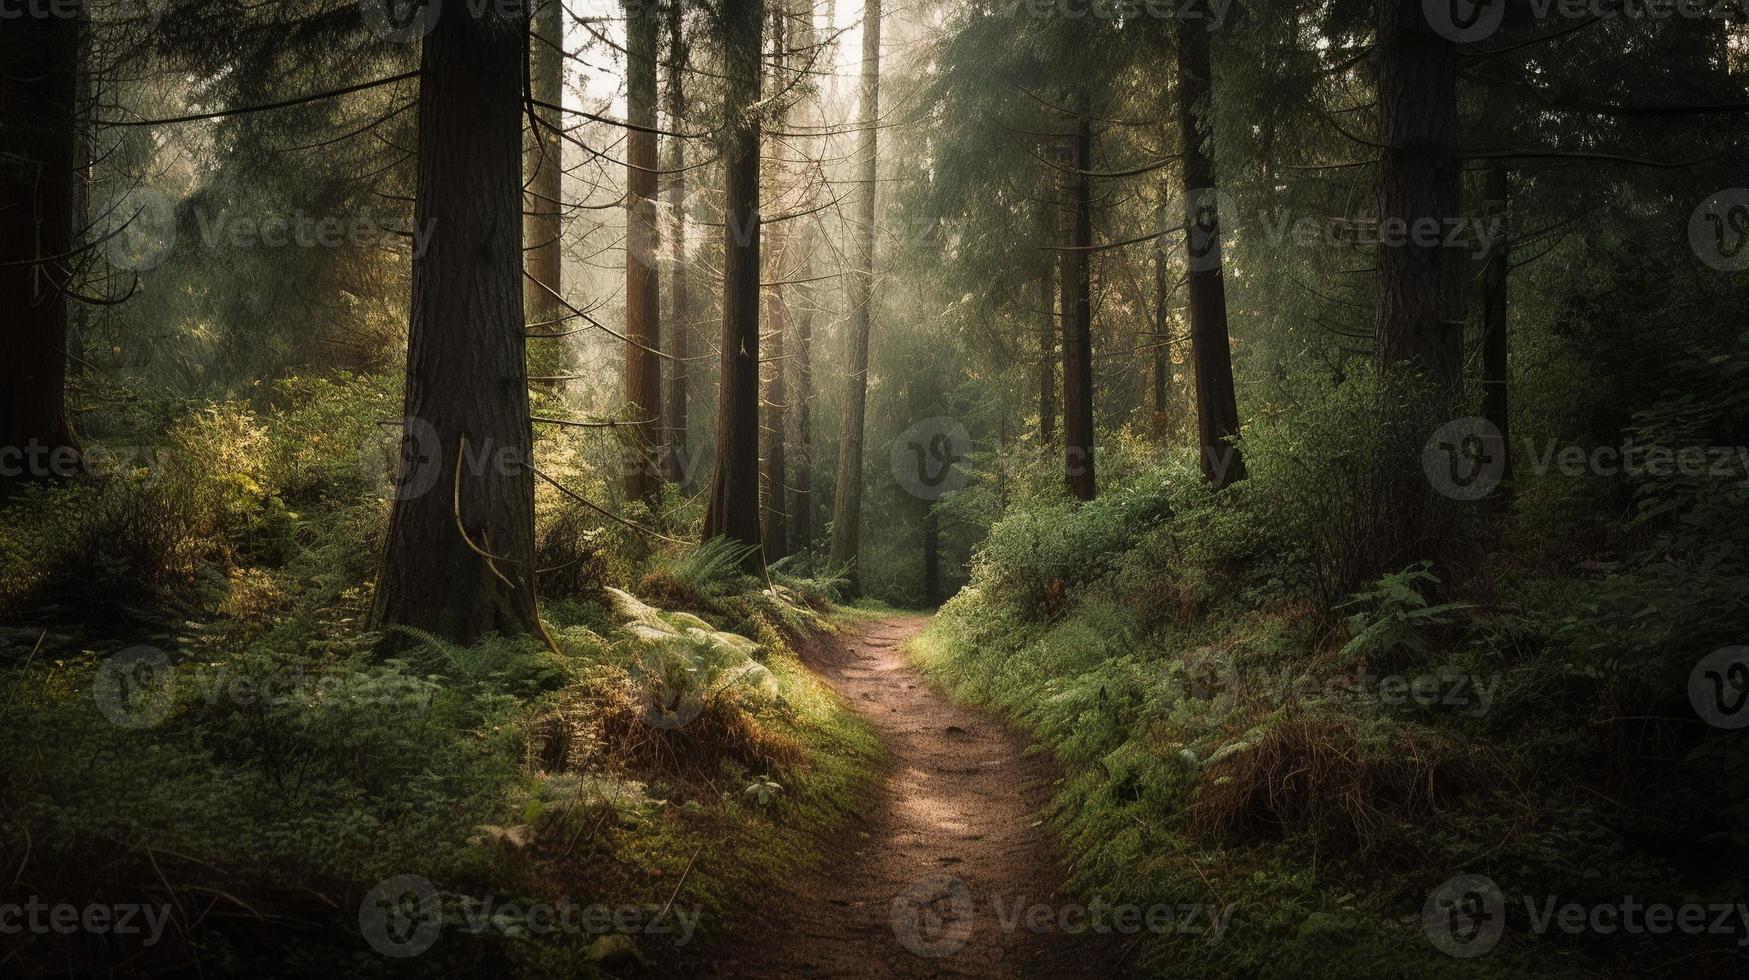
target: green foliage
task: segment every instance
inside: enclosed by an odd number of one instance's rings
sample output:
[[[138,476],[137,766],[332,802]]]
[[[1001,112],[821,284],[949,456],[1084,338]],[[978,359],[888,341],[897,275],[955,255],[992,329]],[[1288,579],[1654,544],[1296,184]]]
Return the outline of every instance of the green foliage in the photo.
[[[162,902],[209,913],[177,919],[170,936],[136,962],[181,967],[197,956],[276,972],[378,975],[390,964],[358,936],[358,905],[376,882],[403,873],[431,879],[452,907],[468,896],[699,907],[707,928],[724,929],[777,876],[818,857],[794,827],[830,828],[857,810],[869,788],[874,739],[794,658],[788,639],[824,627],[825,583],[787,577],[774,588],[739,570],[747,551],[717,542],[649,563],[655,578],[679,583],[714,619],[646,607],[665,632],[661,643],[614,635],[608,590],[647,570],[605,519],[555,494],[538,499],[545,621],[557,649],[531,637],[491,637],[465,648],[413,630],[395,658],[383,657],[365,618],[387,507],[379,419],[394,415],[394,388],[376,377],[276,382],[252,400],[151,407],[153,437],[165,447],[93,478],[28,488],[6,502],[0,540],[0,602],[11,627],[0,632],[0,753],[29,763],[0,770],[0,860],[26,893]],[[413,966],[416,973],[454,976],[492,967],[508,975],[599,974],[587,954],[591,937],[447,929],[443,941]],[[536,451],[566,484],[597,494],[618,458],[600,467],[565,434],[544,437]],[[11,954],[23,970],[92,966],[116,954],[37,937]],[[664,680],[701,711],[672,732],[642,714],[650,679]],[[119,676],[113,656],[133,646],[163,661],[138,689]],[[687,860],[708,843],[715,854],[673,891]],[[661,939],[637,937],[639,955],[662,956]],[[140,441],[139,432],[115,431],[108,446]]]
[[[1462,870],[1489,874],[1505,892],[1603,902],[1628,894],[1673,902],[1736,895],[1742,876],[1694,853],[1745,840],[1742,738],[1686,722],[1688,675],[1696,657],[1749,633],[1742,524],[1722,517],[1741,502],[1735,480],[1624,476],[1639,507],[1610,523],[1589,512],[1568,515],[1565,534],[1608,542],[1608,556],[1579,564],[1513,540],[1517,523],[1549,520],[1551,495],[1614,493],[1571,477],[1522,480],[1511,509],[1461,511],[1456,521],[1479,541],[1434,562],[1384,568],[1369,515],[1408,460],[1418,467],[1421,434],[1377,425],[1372,414],[1396,396],[1364,376],[1339,384],[1302,378],[1299,399],[1246,430],[1250,480],[1211,494],[1182,459],[1167,460],[1081,508],[1044,494],[1014,494],[979,552],[972,586],[951,601],[913,650],[936,680],[1025,724],[1068,770],[1051,812],[1081,890],[1140,903],[1194,900],[1237,904],[1233,930],[1217,948],[1193,948],[1168,936],[1144,940],[1141,962],[1165,976],[1194,961],[1202,974],[1232,976],[1398,976],[1451,966],[1422,933],[1419,912],[1430,890]],[[1672,394],[1635,416],[1633,440],[1674,446],[1729,444],[1744,430],[1732,358],[1700,358]],[[1470,965],[1480,976],[1576,975],[1609,962],[1665,963],[1678,949],[1652,936],[1607,949],[1571,949],[1516,922],[1499,949]],[[1543,526],[1529,540],[1560,539],[1564,528]]]
[[[1401,653],[1412,661],[1428,654],[1430,628],[1452,624],[1451,614],[1471,607],[1464,603],[1431,603],[1423,590],[1439,587],[1439,579],[1430,572],[1432,562],[1425,560],[1405,570],[1383,576],[1372,586],[1335,609],[1356,609],[1348,618],[1347,623],[1351,638],[1341,651],[1343,658],[1375,660],[1390,663]]]
[[[661,576],[669,586],[696,597],[722,596],[745,586],[749,578],[747,567],[759,550],[757,545],[747,545],[724,536],[711,539],[694,546],[685,546],[656,561],[652,574]]]

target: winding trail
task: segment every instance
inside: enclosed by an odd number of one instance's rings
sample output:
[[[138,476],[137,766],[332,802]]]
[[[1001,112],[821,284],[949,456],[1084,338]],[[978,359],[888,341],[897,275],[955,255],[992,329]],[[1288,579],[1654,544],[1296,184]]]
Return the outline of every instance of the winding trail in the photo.
[[[855,624],[843,635],[825,638],[803,656],[875,728],[891,755],[886,778],[862,824],[848,828],[817,873],[804,876],[755,915],[763,925],[728,948],[711,952],[707,975],[726,978],[889,977],[1061,978],[1126,976],[1125,947],[1112,937],[1069,933],[1060,926],[1063,909],[1077,909],[1074,897],[1058,894],[1063,878],[1040,817],[1058,773],[1047,755],[1026,755],[1026,739],[987,714],[958,705],[929,685],[900,649],[924,628],[928,617],[902,616]]]

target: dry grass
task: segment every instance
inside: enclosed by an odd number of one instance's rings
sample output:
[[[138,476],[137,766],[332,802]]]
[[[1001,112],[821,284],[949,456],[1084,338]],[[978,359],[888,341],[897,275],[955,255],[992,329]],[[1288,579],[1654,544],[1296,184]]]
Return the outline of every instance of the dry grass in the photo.
[[[1293,708],[1251,746],[1210,765],[1191,812],[1191,827],[1214,838],[1232,834],[1275,834],[1303,830],[1313,830],[1353,840],[1363,845],[1387,822],[1428,817],[1447,799],[1480,781],[1480,760],[1459,753],[1448,738],[1410,727],[1394,725],[1369,739],[1350,718],[1318,716]]]

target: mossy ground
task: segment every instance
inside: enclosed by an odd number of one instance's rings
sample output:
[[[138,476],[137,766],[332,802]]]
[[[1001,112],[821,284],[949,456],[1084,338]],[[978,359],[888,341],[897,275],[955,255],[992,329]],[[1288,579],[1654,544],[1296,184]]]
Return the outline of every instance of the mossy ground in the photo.
[[[0,868],[6,900],[169,905],[169,923],[156,943],[110,935],[28,935],[5,953],[7,971],[135,974],[161,970],[288,975],[592,975],[631,956],[658,964],[677,955],[678,934],[633,931],[630,944],[599,942],[598,927],[543,932],[526,912],[534,904],[639,908],[640,922],[664,908],[694,920],[693,944],[738,927],[785,874],[820,858],[820,834],[842,824],[871,789],[879,748],[872,734],[796,658],[797,643],[830,625],[829,585],[780,576],[777,586],[684,548],[655,545],[544,492],[539,497],[544,618],[558,650],[529,638],[494,638],[464,649],[421,636],[386,657],[365,625],[376,550],[389,503],[371,461],[372,419],[393,414],[393,388],[373,378],[288,383],[250,403],[142,407],[134,428],[90,437],[134,444],[155,436],[164,446],[96,479],[37,488],[7,501],[0,539],[0,603],[10,624],[0,637]],[[713,696],[697,718],[671,730],[641,722],[652,648],[620,630],[603,589],[616,584],[756,641],[759,688]],[[379,882],[406,874],[427,880],[442,898],[444,922],[430,950],[403,959],[372,948],[359,912]],[[606,499],[599,449],[558,435],[536,449],[550,471],[583,492]],[[488,899],[497,919],[466,921]]]

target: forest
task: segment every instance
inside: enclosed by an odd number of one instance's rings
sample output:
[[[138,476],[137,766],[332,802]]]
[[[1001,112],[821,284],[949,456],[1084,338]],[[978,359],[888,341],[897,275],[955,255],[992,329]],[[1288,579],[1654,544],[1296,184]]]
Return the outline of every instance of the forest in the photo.
[[[0,976],[34,977],[1732,978],[1749,973],[1749,2],[1709,0],[0,0]]]

